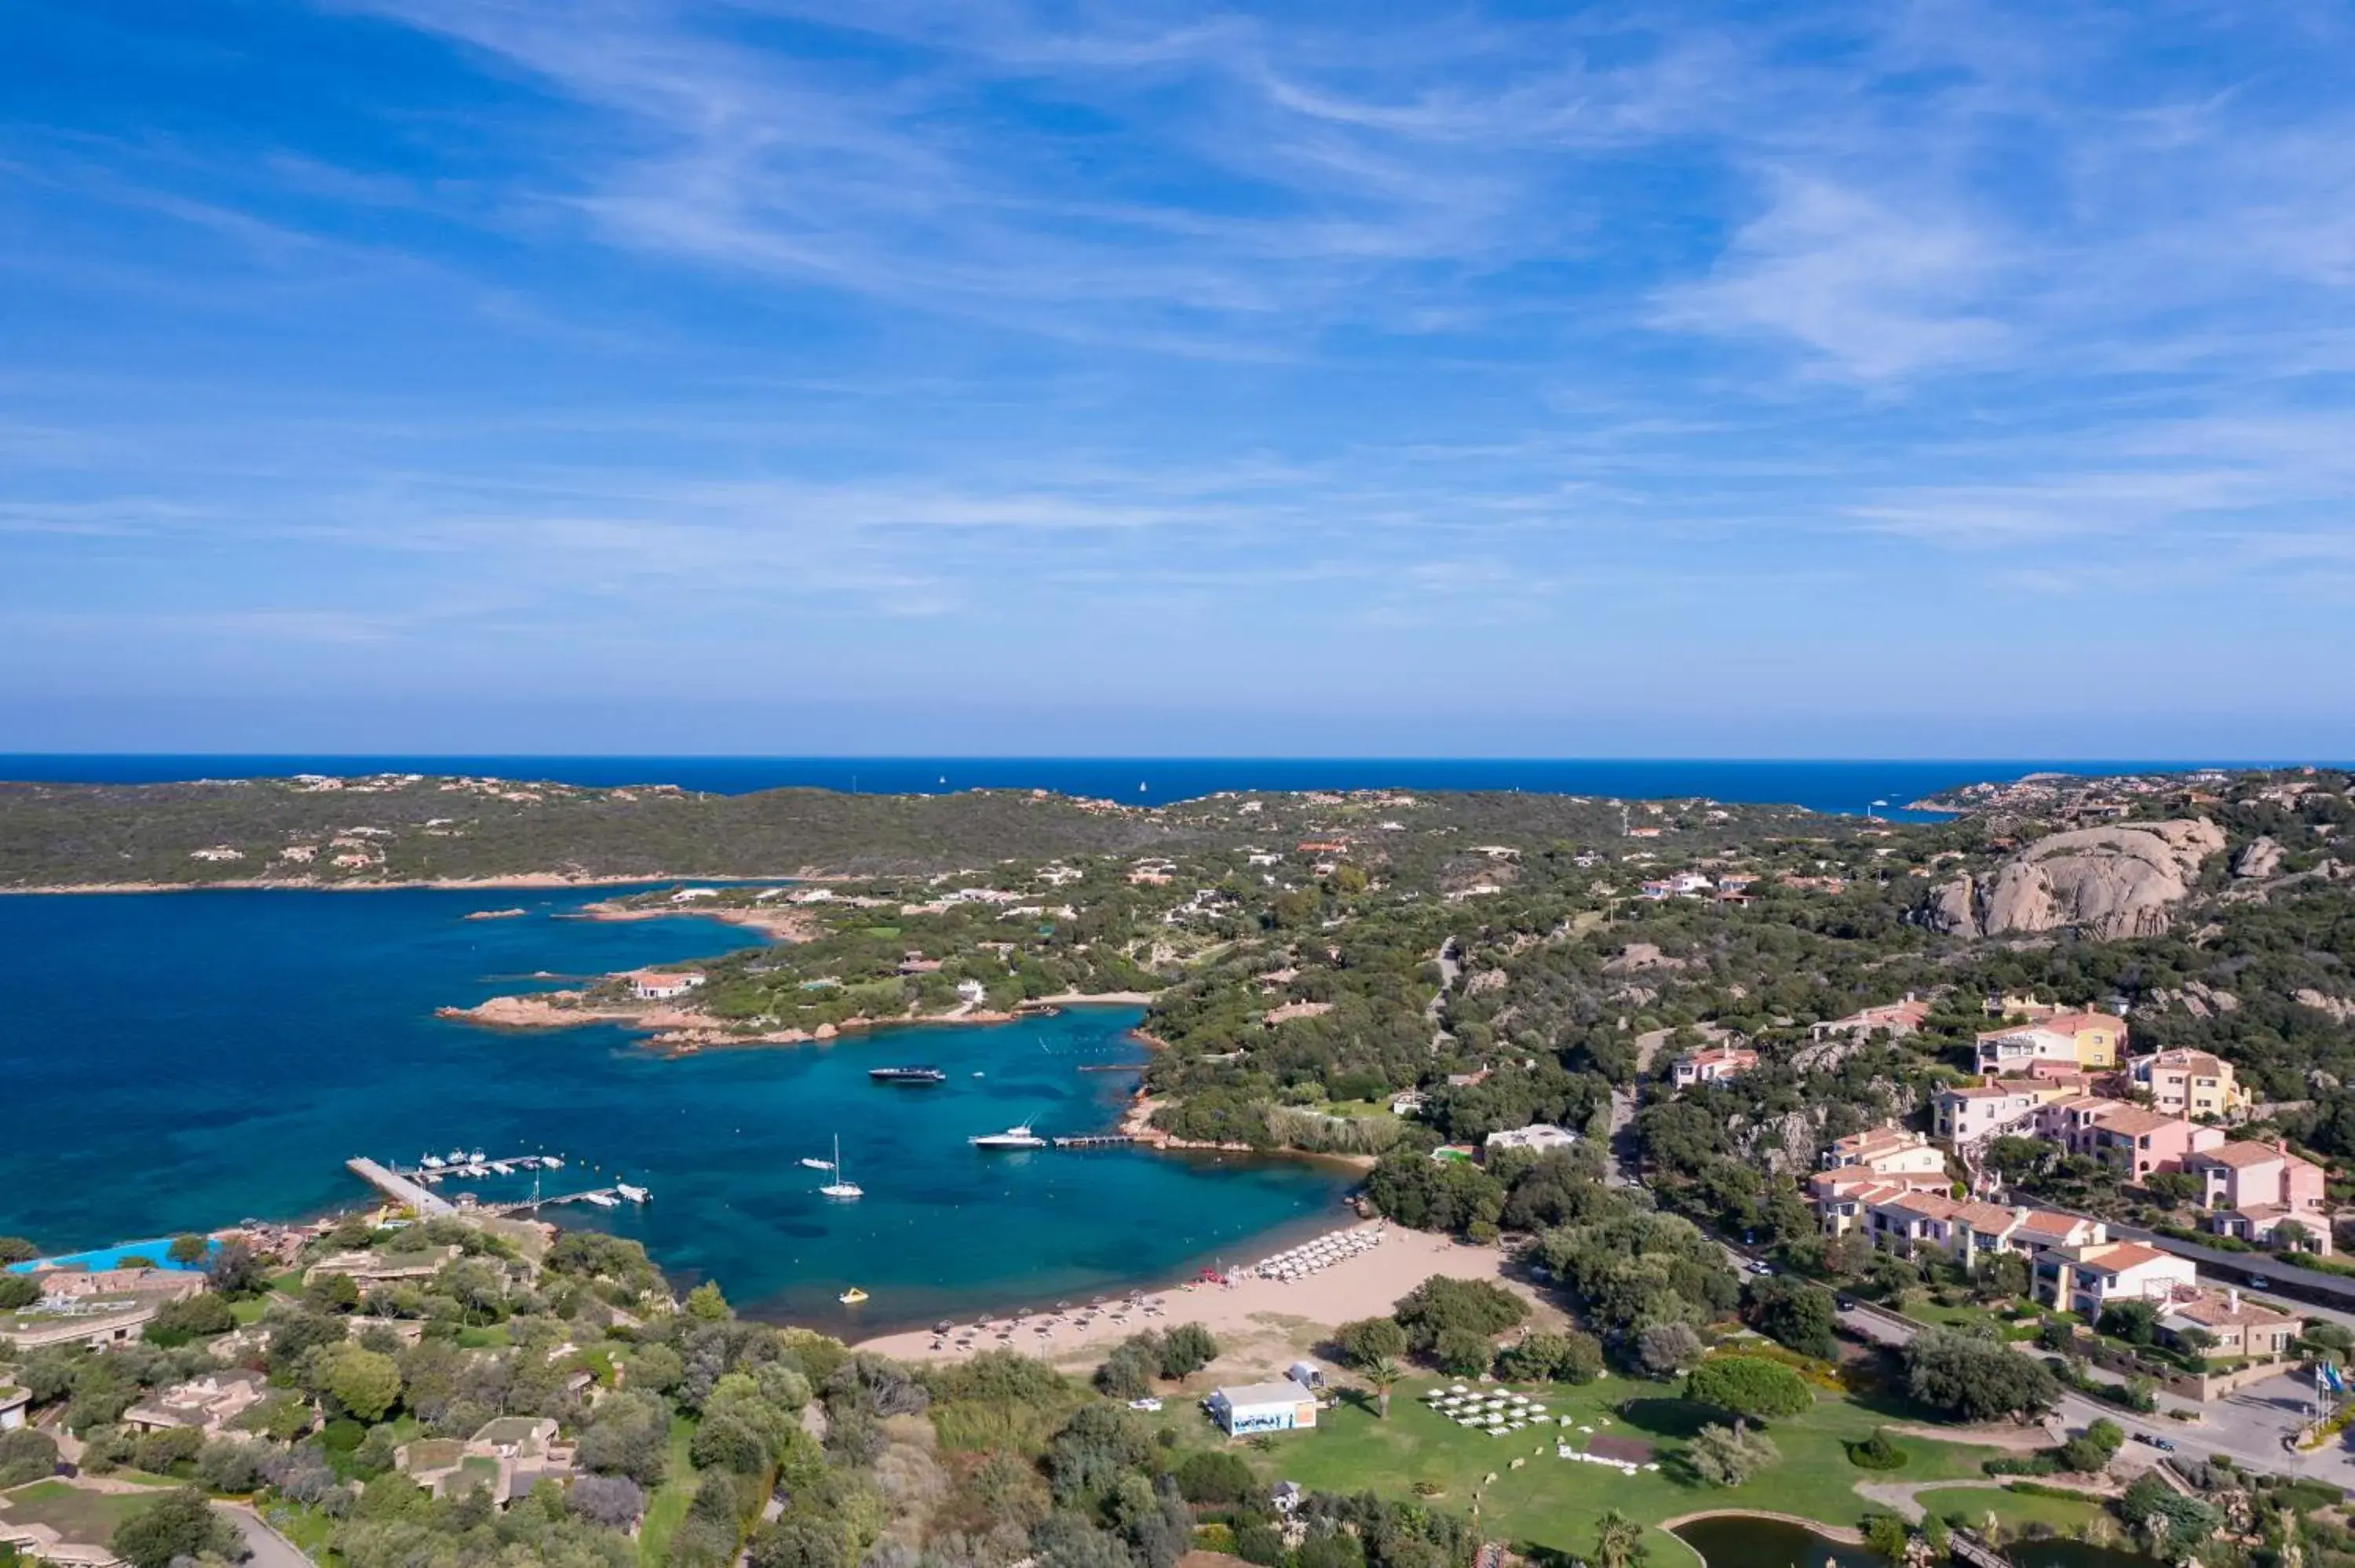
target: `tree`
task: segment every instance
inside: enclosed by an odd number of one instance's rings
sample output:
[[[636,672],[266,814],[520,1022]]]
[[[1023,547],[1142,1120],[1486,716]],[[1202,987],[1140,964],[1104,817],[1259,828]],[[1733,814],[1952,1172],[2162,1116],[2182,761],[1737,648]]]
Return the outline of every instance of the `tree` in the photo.
[[[1712,1486],[1739,1487],[1765,1467],[1780,1461],[1779,1450],[1764,1434],[1742,1425],[1730,1426],[1713,1424],[1703,1426],[1688,1446],[1685,1457],[1698,1477]]]
[[[855,1560],[847,1532],[839,1521],[809,1514],[791,1513],[756,1531],[747,1552],[752,1568],[851,1568]]]
[[[233,1236],[213,1250],[204,1268],[212,1290],[232,1300],[260,1296],[270,1287],[265,1265],[250,1244]]]
[[[168,1568],[176,1558],[192,1558],[208,1553],[229,1558],[241,1552],[241,1542],[234,1527],[215,1513],[202,1489],[186,1487],[166,1492],[144,1508],[128,1516],[113,1531],[110,1544],[115,1554],[134,1568]]]
[[[1789,1367],[1757,1356],[1726,1355],[1704,1361],[1687,1377],[1686,1397],[1744,1418],[1763,1420],[1799,1414],[1811,1407],[1815,1398],[1805,1381]]]
[[[592,1418],[581,1436],[577,1450],[577,1461],[587,1471],[627,1478],[642,1487],[657,1487],[664,1481],[668,1457],[669,1409],[662,1400],[644,1390],[627,1388],[612,1393],[597,1402]]]
[[[1595,1545],[1589,1557],[1594,1568],[1634,1568],[1645,1562],[1648,1555],[1641,1527],[1614,1508],[1604,1511],[1597,1520]]]
[[[717,1283],[708,1280],[691,1289],[685,1302],[685,1309],[688,1316],[699,1321],[708,1322],[726,1321],[733,1317],[733,1312]]]
[[[2059,1387],[2050,1372],[2033,1359],[2015,1352],[1999,1340],[1934,1329],[1920,1332],[1904,1349],[1909,1391],[1914,1399],[1964,1421],[1984,1421],[2005,1415],[2025,1418],[2045,1409],[2058,1398]]]
[[[1835,1297],[1821,1287],[1789,1276],[1753,1278],[1747,1288],[1746,1316],[1754,1329],[1793,1350],[1825,1361],[1837,1355]]]
[[[1521,1323],[1528,1317],[1529,1307],[1519,1296],[1490,1281],[1433,1275],[1396,1303],[1394,1316],[1406,1333],[1410,1348],[1422,1352],[1434,1350],[1442,1334],[1450,1330],[1467,1330],[1487,1340]]]
[[[2158,1309],[2153,1302],[2130,1298],[2111,1304],[2104,1308],[2096,1325],[2098,1332],[2137,1346],[2149,1346],[2156,1339]]]
[[[1258,1482],[1250,1464],[1239,1454],[1221,1449],[1208,1449],[1192,1452],[1179,1465],[1174,1475],[1182,1498],[1190,1503],[1228,1504],[1241,1501],[1257,1491]]]
[[[1636,1343],[1637,1360],[1646,1372],[1658,1378],[1678,1374],[1700,1361],[1706,1348],[1698,1331],[1688,1323],[1680,1320],[1649,1324],[1637,1332]]]
[[[1380,1361],[1393,1361],[1407,1354],[1410,1348],[1406,1332],[1393,1317],[1364,1319],[1343,1324],[1335,1333],[1335,1345],[1342,1361],[1354,1367],[1368,1368]]]
[[[1601,1345],[1593,1336],[1575,1330],[1557,1333],[1534,1332],[1497,1352],[1496,1362],[1497,1374],[1516,1381],[1582,1383],[1593,1381],[1604,1370]]]
[[[41,1288],[28,1275],[12,1274],[0,1274],[0,1311],[15,1311],[32,1305],[42,1298]]]
[[[371,1425],[382,1420],[399,1400],[402,1385],[399,1365],[391,1357],[347,1344],[326,1352],[323,1381],[325,1391],[354,1418]]]
[[[1365,1373],[1377,1393],[1380,1415],[1385,1420],[1388,1416],[1392,1391],[1403,1374],[1401,1367],[1393,1361],[1382,1359],[1365,1369]]]
[[[646,1499],[645,1490],[625,1476],[591,1474],[579,1476],[566,1491],[566,1507],[572,1512],[607,1529],[626,1530],[643,1515]]]
[[[1468,1328],[1448,1328],[1439,1333],[1430,1351],[1431,1359],[1441,1371],[1455,1376],[1467,1377],[1477,1376],[1489,1372],[1494,1356],[1494,1346],[1488,1336]]]
[[[1093,1379],[1096,1388],[1112,1398],[1133,1400],[1150,1395],[1160,1361],[1153,1335],[1136,1335],[1116,1346],[1105,1361],[1099,1366]]]
[[[190,1234],[177,1236],[170,1244],[166,1255],[170,1263],[184,1267],[189,1267],[201,1264],[210,1254],[210,1242],[205,1235]]]
[[[2315,1234],[2307,1225],[2298,1220],[2286,1218],[2276,1222],[2270,1245],[2277,1251],[2290,1253],[2303,1252],[2311,1249]]]
[[[1173,1327],[1162,1340],[1159,1368],[1162,1377],[1179,1383],[1209,1364],[1219,1354],[1218,1341],[1209,1330],[1199,1323],[1188,1322]]]
[[[0,1490],[53,1475],[59,1456],[56,1439],[47,1432],[28,1426],[0,1432]]]
[[[1864,1526],[1866,1543],[1879,1555],[1892,1565],[1904,1563],[1911,1533],[1903,1520],[1891,1513],[1874,1513],[1866,1520]]]
[[[149,1343],[172,1348],[187,1343],[194,1339],[225,1333],[236,1326],[234,1314],[229,1305],[215,1294],[206,1292],[167,1302],[159,1307],[142,1333]]]
[[[2061,1465],[2067,1470],[2090,1475],[2101,1472],[2115,1456],[2125,1440],[2125,1432],[2116,1423],[2106,1418],[2098,1418],[2081,1434],[2063,1444],[2060,1451]]]
[[[357,1310],[360,1304],[361,1297],[357,1283],[346,1274],[323,1275],[304,1287],[303,1297],[305,1305],[318,1311],[347,1314]]]

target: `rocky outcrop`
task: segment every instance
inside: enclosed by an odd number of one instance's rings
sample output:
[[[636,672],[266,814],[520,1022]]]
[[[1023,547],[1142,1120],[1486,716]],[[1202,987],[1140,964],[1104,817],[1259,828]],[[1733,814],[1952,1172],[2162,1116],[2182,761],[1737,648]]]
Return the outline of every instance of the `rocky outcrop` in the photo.
[[[2259,878],[2273,875],[2278,871],[2283,858],[2283,850],[2279,843],[2269,837],[2260,836],[2243,846],[2232,861],[2232,873],[2237,878]]]
[[[2163,1012],[2178,1006],[2196,1017],[2208,1018],[2238,1011],[2241,1005],[2239,997],[2231,991],[2211,987],[2194,979],[2179,990],[2161,988],[2152,990],[2137,1011]]]
[[[2090,828],[2051,835],[1986,874],[1956,877],[1933,891],[1921,912],[1923,921],[1937,929],[1970,936],[2029,934],[2068,928],[2103,939],[2160,934],[2169,928],[2174,906],[2187,897],[2203,860],[2224,848],[2224,835],[2214,823],[2202,819]]]
[[[2297,1004],[2330,1016],[2336,1022],[2343,1023],[2355,1022],[2355,1000],[2338,997],[2311,988],[2305,988],[2293,992],[2293,999]]]

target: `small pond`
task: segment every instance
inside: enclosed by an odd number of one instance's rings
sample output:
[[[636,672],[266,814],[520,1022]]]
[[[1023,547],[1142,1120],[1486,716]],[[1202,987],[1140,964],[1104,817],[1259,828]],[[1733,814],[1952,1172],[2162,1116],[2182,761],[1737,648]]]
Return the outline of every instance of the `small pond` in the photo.
[[[1867,1547],[1840,1543],[1796,1523],[1758,1516],[1729,1515],[1691,1521],[1672,1531],[1703,1559],[1708,1568],[1888,1568],[1879,1556]],[[2151,1561],[2134,1552],[2061,1539],[2018,1541],[2004,1549],[2016,1568],[2154,1568]]]

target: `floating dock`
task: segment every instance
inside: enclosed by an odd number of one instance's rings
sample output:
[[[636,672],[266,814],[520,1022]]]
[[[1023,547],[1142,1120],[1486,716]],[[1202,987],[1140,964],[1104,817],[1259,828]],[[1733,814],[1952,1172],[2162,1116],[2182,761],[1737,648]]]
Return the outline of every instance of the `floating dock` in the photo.
[[[1136,1139],[1125,1134],[1100,1134],[1055,1138],[1051,1139],[1052,1147],[1059,1150],[1082,1150],[1126,1147],[1135,1143]]]

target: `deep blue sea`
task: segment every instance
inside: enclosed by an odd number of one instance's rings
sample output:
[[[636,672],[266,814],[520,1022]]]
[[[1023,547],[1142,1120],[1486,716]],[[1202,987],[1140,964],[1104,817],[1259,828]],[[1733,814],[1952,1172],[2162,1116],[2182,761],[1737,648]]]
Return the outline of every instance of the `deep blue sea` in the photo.
[[[1906,815],[1897,807],[1954,785],[2044,771],[2105,774],[2210,765],[2195,762],[1983,760],[1958,761],[1606,759],[1446,759],[575,757],[520,756],[195,756],[0,754],[0,779],[57,781],[140,782],[317,773],[414,772],[548,779],[588,786],[666,783],[719,794],[797,786],[881,793],[927,793],[983,788],[1031,788],[1147,805],[1195,798],[1225,789],[1298,790],[1321,789],[1497,789],[1630,798],[1706,797],[1726,801],[1796,805],[1829,812]]]
[[[563,917],[591,895],[391,890],[0,896],[0,945],[18,980],[0,1044],[0,1097],[12,1134],[0,1141],[0,1234],[25,1234],[52,1254],[257,1218],[296,1218],[368,1199],[342,1162],[357,1154],[413,1163],[426,1150],[566,1154],[550,1192],[626,1179],[654,1192],[645,1210],[563,1209],[556,1216],[634,1235],[681,1282],[716,1277],[739,1306],[847,1331],[1166,1280],[1196,1261],[1237,1256],[1269,1234],[1340,1223],[1345,1178],[1309,1163],[1119,1151],[985,1156],[964,1139],[1028,1118],[1044,1133],[1098,1131],[1113,1124],[1133,1077],[1080,1066],[1139,1059],[1133,1009],[1086,1009],[1007,1026],[902,1030],[815,1045],[654,1055],[614,1027],[499,1033],[435,1018],[434,1009],[583,975],[741,948],[741,929],[692,917],[622,924]],[[800,1159],[826,1156],[836,1137],[863,1201],[830,1202]],[[870,1083],[868,1067],[913,1061],[949,1071],[941,1087],[895,1090]],[[529,1179],[474,1183],[490,1199],[524,1196]],[[873,1296],[856,1319],[834,1298],[854,1283]],[[468,922],[469,911],[519,905],[526,917]]]

